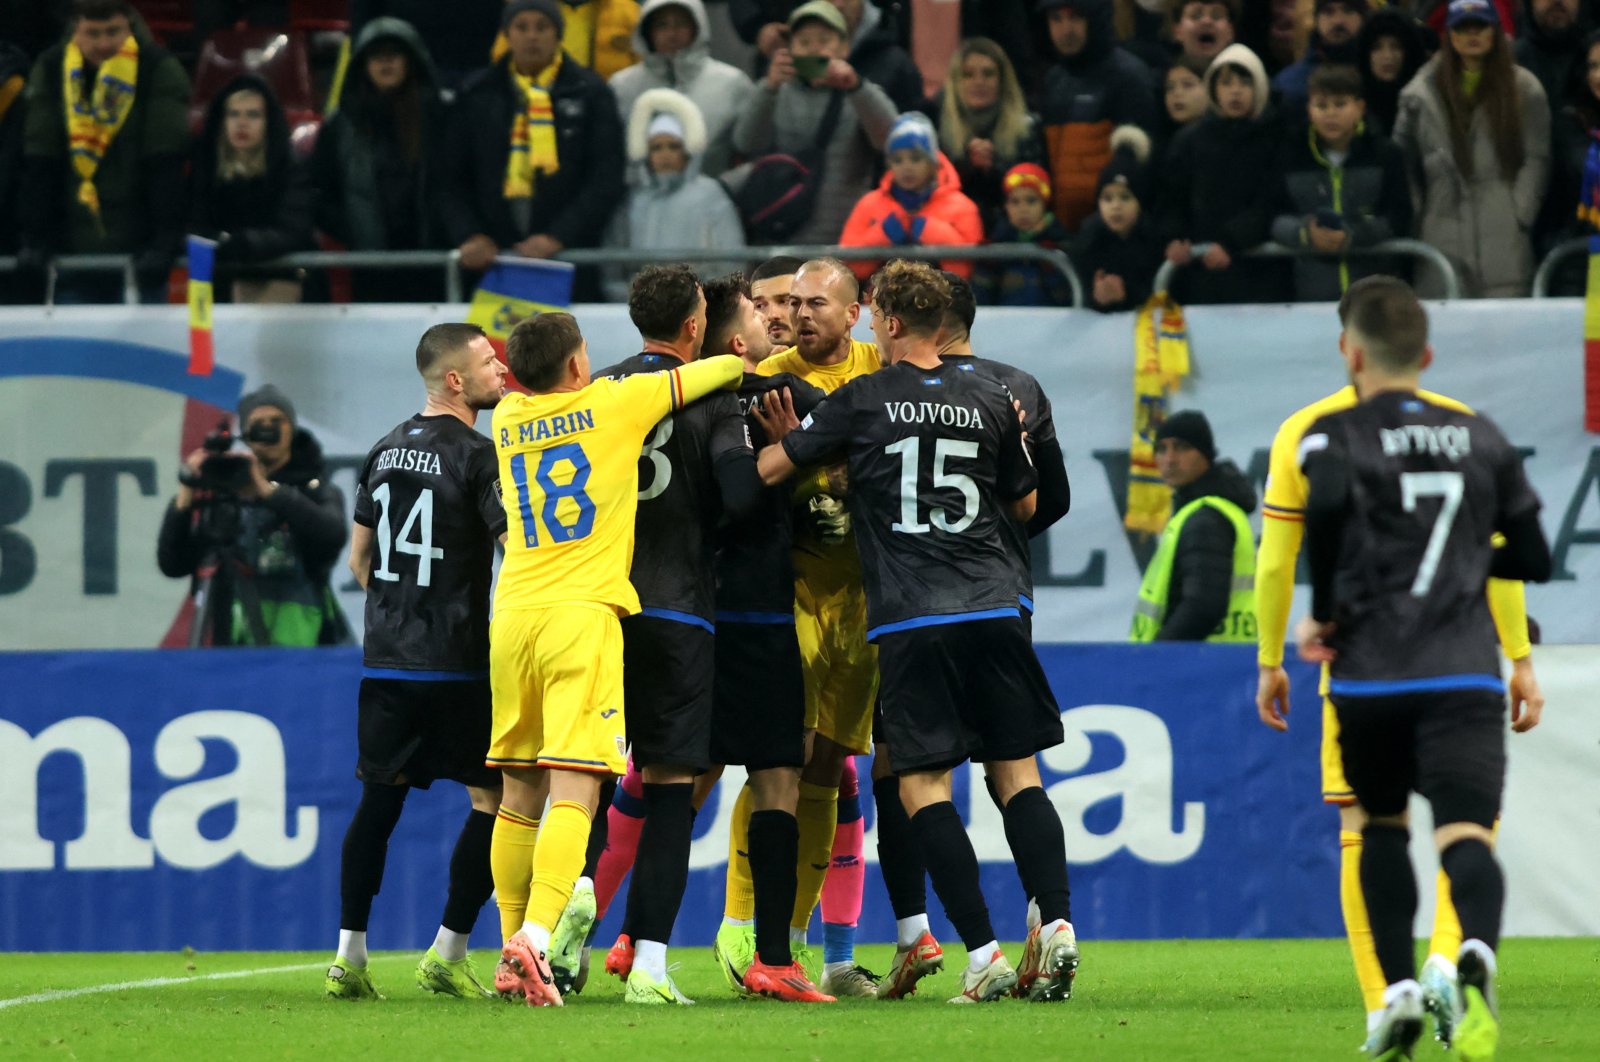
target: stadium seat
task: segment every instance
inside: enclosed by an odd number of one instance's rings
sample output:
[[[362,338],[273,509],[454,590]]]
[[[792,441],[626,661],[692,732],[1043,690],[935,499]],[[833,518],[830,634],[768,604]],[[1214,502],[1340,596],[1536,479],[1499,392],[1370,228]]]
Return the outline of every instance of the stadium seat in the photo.
[[[134,0],[134,6],[158,41],[164,44],[173,36],[183,37],[193,33],[195,26],[192,0]]]
[[[289,0],[289,28],[308,34],[325,31],[348,32],[350,24],[350,0]]]
[[[217,32],[208,38],[201,49],[193,81],[194,87],[188,116],[191,132],[198,135],[203,128],[206,112],[213,98],[231,80],[244,73],[253,73],[265,80],[277,95],[291,129],[318,117],[311,86],[310,62],[304,36],[301,32],[249,27],[237,27]]]

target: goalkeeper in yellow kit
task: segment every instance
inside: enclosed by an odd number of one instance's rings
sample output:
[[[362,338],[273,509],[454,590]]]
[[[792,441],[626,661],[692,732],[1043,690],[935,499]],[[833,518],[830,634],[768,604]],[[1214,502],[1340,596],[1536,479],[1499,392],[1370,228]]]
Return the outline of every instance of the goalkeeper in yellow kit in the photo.
[[[1259,672],[1256,702],[1262,722],[1279,731],[1288,730],[1288,680],[1282,665],[1297,557],[1303,534],[1303,515],[1308,489],[1299,454],[1302,436],[1321,416],[1356,405],[1355,387],[1347,386],[1291,414],[1280,427],[1272,444],[1263,510],[1264,519],[1255,575]],[[1340,890],[1342,913],[1367,1016],[1369,1036],[1384,1007],[1385,980],[1378,963],[1360,882],[1360,862],[1365,816],[1344,778],[1337,720],[1328,696],[1326,667],[1319,686],[1323,704],[1322,781],[1324,802],[1338,806],[1340,817]],[[1490,579],[1486,592],[1503,651],[1514,662],[1510,684],[1512,729],[1522,733],[1537,724],[1544,700],[1533,671],[1522,582]],[[1427,1004],[1442,1038],[1447,1043],[1459,1010],[1453,957],[1461,946],[1461,932],[1451,900],[1448,880],[1441,869],[1437,880],[1435,918],[1427,960],[1420,975]],[[1367,291],[1404,283],[1392,277],[1374,276],[1352,283],[1339,306],[1341,327],[1348,322],[1350,306]],[[1425,399],[1451,408],[1468,409],[1454,399],[1428,392],[1418,392]]]

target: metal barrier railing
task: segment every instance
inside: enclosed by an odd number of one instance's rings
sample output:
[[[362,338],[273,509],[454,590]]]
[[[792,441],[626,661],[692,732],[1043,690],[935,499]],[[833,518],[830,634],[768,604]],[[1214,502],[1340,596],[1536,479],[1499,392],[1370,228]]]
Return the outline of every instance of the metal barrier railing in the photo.
[[[845,247],[799,244],[719,249],[643,250],[613,248],[569,249],[555,258],[582,266],[645,265],[666,262],[704,263],[737,260],[761,260],[781,255],[809,258],[829,256],[849,261],[878,261],[896,257],[915,260],[1036,261],[1060,273],[1068,282],[1074,309],[1084,306],[1084,290],[1067,253],[1030,244],[1007,244],[970,246]],[[464,299],[459,251],[453,249],[408,251],[328,251],[302,252],[236,269],[241,272],[290,268],[317,269],[443,269],[446,302],[456,303]],[[53,305],[56,276],[65,272],[122,272],[124,280],[124,303],[138,304],[138,286],[131,256],[114,254],[60,256],[48,264],[45,305]],[[18,261],[13,257],[0,257],[0,272],[14,271]],[[515,256],[500,256],[503,261],[518,261]]]
[[[1549,289],[1557,269],[1563,260],[1580,255],[1587,255],[1589,250],[1589,240],[1586,236],[1564,241],[1553,248],[1541,261],[1534,275],[1532,289],[1532,298],[1550,298]]]
[[[1446,299],[1458,299],[1462,297],[1459,277],[1449,259],[1435,247],[1422,241],[1413,239],[1394,239],[1365,247],[1351,248],[1338,255],[1326,255],[1312,250],[1286,247],[1276,244],[1263,244],[1244,252],[1243,257],[1255,258],[1346,257],[1366,257],[1402,255],[1427,261],[1442,273]],[[1185,268],[1165,260],[1154,278],[1153,289],[1159,292],[1168,291],[1178,269]]]

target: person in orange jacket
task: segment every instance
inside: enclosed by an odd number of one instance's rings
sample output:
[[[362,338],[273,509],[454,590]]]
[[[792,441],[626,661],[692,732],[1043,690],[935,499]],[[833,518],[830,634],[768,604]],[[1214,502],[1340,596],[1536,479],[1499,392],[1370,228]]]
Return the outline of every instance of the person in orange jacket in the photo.
[[[839,240],[840,246],[975,245],[983,242],[982,222],[976,205],[962,191],[956,169],[946,156],[937,149],[937,137],[930,119],[919,112],[903,113],[892,126],[885,147],[889,167],[876,189],[861,197],[849,216]],[[940,263],[942,268],[969,279],[974,268],[971,260],[951,260]],[[853,261],[850,268],[863,280],[871,276],[881,262]]]

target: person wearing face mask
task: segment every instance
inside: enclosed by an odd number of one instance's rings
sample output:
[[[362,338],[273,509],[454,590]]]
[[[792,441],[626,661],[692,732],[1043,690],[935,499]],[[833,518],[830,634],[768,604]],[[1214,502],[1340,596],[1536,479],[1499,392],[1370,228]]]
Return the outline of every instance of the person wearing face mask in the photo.
[[[1368,0],[1316,0],[1311,37],[1305,54],[1296,62],[1282,69],[1272,80],[1273,90],[1280,96],[1280,104],[1286,113],[1292,113],[1305,106],[1308,95],[1308,79],[1314,69],[1325,63],[1354,64],[1359,56],[1359,35],[1368,11]]]
[[[1509,43],[1490,0],[1451,0],[1444,44],[1401,94],[1394,139],[1404,152],[1414,192],[1421,203],[1420,237],[1451,258],[1466,297],[1512,297],[1526,295],[1533,270],[1530,232],[1540,210],[1550,163],[1550,124],[1545,94],[1534,75],[1514,64]],[[1425,298],[1443,294],[1443,282],[1431,269],[1419,268],[1416,287]]]
[[[1398,111],[1400,93],[1427,59],[1431,50],[1429,42],[1435,39],[1432,32],[1412,17],[1391,7],[1382,7],[1370,14],[1364,23],[1358,41],[1358,65],[1363,81],[1363,97],[1366,103],[1366,122],[1386,135],[1393,132]]]
[[[218,291],[230,293],[233,302],[292,303],[300,301],[302,281],[299,270],[241,271],[236,267],[267,261],[312,246],[312,193],[306,169],[293,154],[284,112],[269,84],[251,73],[235,78],[213,99],[191,168],[189,232],[217,240]]]
[[[665,87],[647,90],[634,104],[627,129],[629,188],[626,205],[615,214],[605,242],[609,246],[638,250],[737,249],[745,245],[743,228],[734,205],[720,182],[700,171],[708,140],[706,124],[692,99]],[[605,292],[609,301],[626,302],[635,266],[607,269]],[[719,263],[699,263],[699,269],[707,275],[722,275],[739,269],[738,259]]]
[[[940,147],[955,167],[963,191],[978,206],[986,232],[992,233],[1001,218],[1005,197],[1002,178],[1017,163],[1042,161],[1042,150],[1037,131],[1037,118],[1028,109],[1011,63],[998,44],[985,38],[967,38],[953,54],[945,84],[934,99]]]

